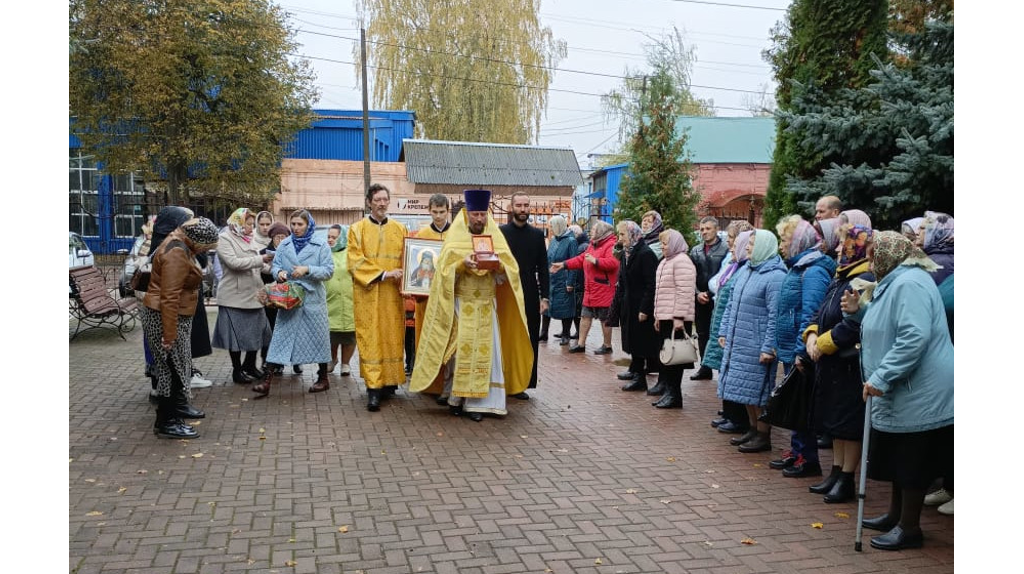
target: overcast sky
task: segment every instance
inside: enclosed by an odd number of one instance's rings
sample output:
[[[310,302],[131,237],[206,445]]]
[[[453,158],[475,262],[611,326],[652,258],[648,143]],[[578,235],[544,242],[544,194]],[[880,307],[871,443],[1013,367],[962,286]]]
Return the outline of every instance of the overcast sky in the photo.
[[[692,75],[693,93],[702,98],[714,100],[718,116],[749,116],[744,98],[755,97],[743,91],[759,92],[765,84],[774,92],[770,69],[760,55],[769,44],[769,31],[785,15],[786,0],[615,0],[542,0],[540,16],[542,24],[552,29],[554,36],[567,42],[568,55],[559,65],[550,88],[547,113],[541,123],[539,145],[573,148],[583,169],[591,164],[588,155],[612,151],[617,147],[617,125],[607,121],[601,112],[599,95],[620,84],[619,79],[590,74],[623,75],[626,67],[646,67],[642,45],[646,40],[645,35],[660,36],[675,26],[684,32],[685,41],[696,48],[696,60]],[[322,93],[318,108],[361,109],[361,96],[353,64],[326,60],[354,61],[352,48],[359,42],[337,37],[359,38],[355,0],[280,0],[280,5],[291,14],[303,55],[309,57],[318,77],[316,82]]]

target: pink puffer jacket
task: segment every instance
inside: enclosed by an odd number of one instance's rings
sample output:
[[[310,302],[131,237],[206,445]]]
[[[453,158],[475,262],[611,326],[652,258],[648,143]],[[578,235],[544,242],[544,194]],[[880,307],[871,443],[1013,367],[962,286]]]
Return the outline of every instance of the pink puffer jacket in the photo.
[[[691,321],[695,319],[696,269],[690,257],[684,251],[668,259],[663,259],[660,263],[657,270],[654,315],[657,320],[671,320],[675,318]]]

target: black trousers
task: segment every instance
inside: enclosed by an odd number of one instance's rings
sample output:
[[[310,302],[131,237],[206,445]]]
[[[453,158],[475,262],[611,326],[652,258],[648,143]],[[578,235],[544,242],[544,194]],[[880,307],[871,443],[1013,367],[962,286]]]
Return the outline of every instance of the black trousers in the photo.
[[[698,337],[699,348],[701,357],[704,357],[710,336],[710,330],[714,307],[714,303],[702,304],[698,302],[696,304],[695,321]]]

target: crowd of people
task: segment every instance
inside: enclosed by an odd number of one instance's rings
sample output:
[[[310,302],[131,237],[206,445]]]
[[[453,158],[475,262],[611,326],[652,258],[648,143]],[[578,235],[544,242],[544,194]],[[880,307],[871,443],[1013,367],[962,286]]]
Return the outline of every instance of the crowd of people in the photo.
[[[903,223],[900,232],[874,230],[867,212],[844,209],[837,196],[820,198],[812,221],[795,214],[780,219],[774,232],[733,220],[723,232],[716,217],[703,217],[692,249],[685,230],[666,229],[660,213],[649,211],[639,221],[593,221],[587,231],[559,216],[551,217],[549,236],[529,223],[532,208],[527,193],[512,194],[509,223],[498,225],[491,213],[488,190],[465,190],[464,207],[453,215],[449,198],[438,193],[428,200],[431,223],[414,233],[389,216],[390,190],[375,183],[366,192],[367,216],[347,228],[332,224],[323,240],[309,211],[296,210],[283,225],[268,212],[233,211],[224,230],[180,207],[164,208],[153,223],[152,277],[142,298],[147,362],[158,407],[154,431],[161,437],[194,438],[199,434],[186,420],[206,416],[189,404],[193,378],[192,358],[212,346],[228,351],[234,384],[251,384],[257,399],[267,397],[286,366],[318,365],[310,393],[325,392],[338,365],[344,378],[354,373],[350,361],[357,351],[369,411],[377,411],[407,382],[410,391],[435,395],[437,404],[473,421],[508,414],[507,397],[526,401],[537,384],[539,343],[548,343],[552,321],[565,354],[585,353],[594,319],[601,323],[601,345],[590,352],[598,356],[612,353],[612,330],[618,326],[630,367],[617,375],[625,392],[645,391],[656,409],[682,409],[684,372],[693,381],[714,380],[722,408],[711,422],[741,454],[771,451],[771,429],[764,410],[780,379],[800,377],[810,382],[805,428],[790,429],[790,447],[769,464],[787,478],[824,476],[819,449],[832,448],[831,472],[808,490],[830,504],[854,501],[865,432],[865,407],[869,402],[868,476],[893,483],[889,512],[862,524],[886,533],[871,540],[872,547],[891,550],[921,546],[920,514],[925,504],[953,514],[953,217],[932,211]],[[222,269],[217,294],[218,318],[211,338],[202,317],[200,257],[213,250]],[[303,293],[299,306],[268,307],[264,286],[285,282]],[[402,270],[406,237],[437,241],[438,249],[419,259],[416,269]],[[700,364],[660,360],[662,348],[693,337]],[[941,478],[941,489],[925,492]]]

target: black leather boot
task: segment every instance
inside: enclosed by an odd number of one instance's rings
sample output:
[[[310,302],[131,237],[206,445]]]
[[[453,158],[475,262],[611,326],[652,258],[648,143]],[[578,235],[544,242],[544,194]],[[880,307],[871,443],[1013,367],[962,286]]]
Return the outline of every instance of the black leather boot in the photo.
[[[183,382],[179,380],[178,375],[172,375],[171,390],[171,395],[170,399],[173,406],[173,416],[182,418],[193,419],[202,419],[206,417],[204,412],[191,406],[189,402],[188,394],[184,387]]]
[[[671,409],[682,408],[682,402],[681,391],[679,382],[665,384],[666,388],[665,392],[659,401],[652,403],[653,406],[660,409]]]
[[[830,474],[820,483],[808,487],[809,492],[817,494],[825,494],[831,491],[838,479],[841,472],[841,466],[832,465]]]
[[[635,373],[631,381],[627,384],[621,387],[621,391],[646,391],[647,389],[646,375],[641,372],[639,373]]]
[[[329,385],[328,376],[325,369],[322,373],[318,373],[318,378],[314,384],[309,388],[308,393],[316,393],[325,391],[329,389]]]
[[[232,381],[237,384],[248,384],[254,382],[259,379],[254,378],[250,373],[246,372],[241,368],[233,368],[232,373]]]
[[[658,379],[654,386],[647,390],[646,394],[649,396],[661,396],[666,394],[667,390],[666,385],[660,375]]]
[[[751,440],[757,435],[757,431],[755,427],[750,427],[745,433],[738,437],[734,437],[729,441],[731,445],[736,446],[742,445]]]
[[[739,445],[738,450],[742,453],[754,453],[767,451],[771,451],[770,432],[756,432],[756,435],[746,443]]]
[[[376,412],[380,410],[381,398],[381,389],[373,389],[367,388],[368,399],[367,408],[369,412]]]
[[[175,406],[173,397],[161,397],[157,410],[157,417],[154,426],[154,434],[161,438],[182,439],[191,439],[198,438],[199,434],[194,428],[187,424],[175,415]]]
[[[824,503],[841,503],[850,501],[855,498],[855,482],[853,473],[841,472],[833,487],[824,497]]]

